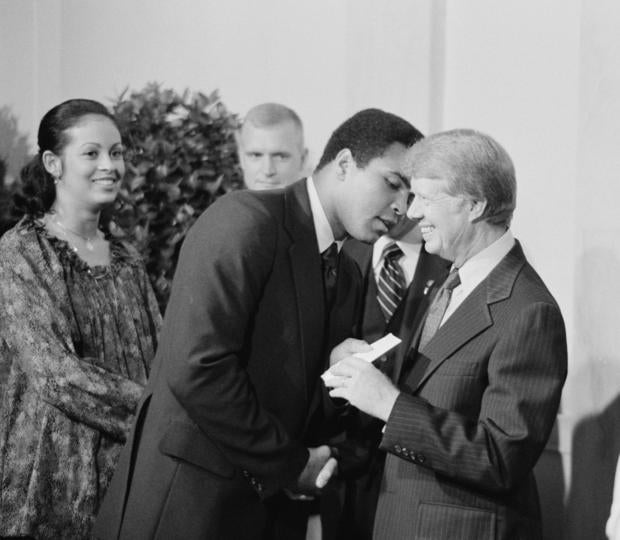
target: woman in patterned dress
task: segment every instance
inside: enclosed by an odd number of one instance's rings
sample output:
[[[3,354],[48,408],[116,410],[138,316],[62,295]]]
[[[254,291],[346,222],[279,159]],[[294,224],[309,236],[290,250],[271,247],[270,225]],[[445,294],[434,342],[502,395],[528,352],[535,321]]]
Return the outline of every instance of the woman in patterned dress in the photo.
[[[23,170],[24,194],[20,203],[25,217],[0,239],[0,340],[5,339],[10,370],[0,406],[0,536],[65,539],[89,538],[91,525],[131,425],[132,418],[148,376],[160,323],[160,313],[144,267],[135,249],[100,229],[101,211],[114,202],[125,169],[121,136],[114,120],[105,107],[96,101],[76,99],[57,105],[42,118],[38,134],[39,153]]]

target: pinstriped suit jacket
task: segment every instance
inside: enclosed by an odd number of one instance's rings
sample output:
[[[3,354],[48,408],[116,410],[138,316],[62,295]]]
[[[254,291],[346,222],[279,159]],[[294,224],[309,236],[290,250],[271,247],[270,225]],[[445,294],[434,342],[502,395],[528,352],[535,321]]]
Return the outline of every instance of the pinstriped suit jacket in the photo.
[[[374,534],[376,539],[509,539],[534,540],[541,537],[541,519],[533,468],[547,441],[556,416],[567,368],[567,350],[564,323],[558,306],[539,276],[527,262],[518,241],[513,248],[446,321],[423,350],[413,352],[413,370],[405,358],[400,364],[400,395],[387,422],[381,447],[388,452],[378,505]],[[418,338],[416,334],[411,340],[415,346]]]

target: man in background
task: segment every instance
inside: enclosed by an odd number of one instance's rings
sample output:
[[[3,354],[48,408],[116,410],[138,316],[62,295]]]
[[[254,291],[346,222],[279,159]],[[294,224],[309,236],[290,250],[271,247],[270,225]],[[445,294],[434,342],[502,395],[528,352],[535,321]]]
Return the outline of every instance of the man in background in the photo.
[[[387,452],[374,527],[375,540],[411,537],[442,539],[456,538],[538,540],[542,538],[541,513],[533,470],[546,444],[556,418],[567,367],[567,349],[564,323],[559,307],[538,274],[533,270],[509,228],[516,203],[516,181],[513,163],[506,151],[490,136],[471,130],[455,130],[428,136],[410,149],[412,200],[407,216],[418,221],[427,251],[452,262],[451,272],[435,293],[422,324],[411,329],[403,355],[398,356],[391,381],[373,365],[354,357],[356,341],[352,340],[332,353],[333,397],[344,398],[359,409],[386,423],[379,447]]]
[[[242,169],[246,187],[252,190],[272,189],[286,186],[302,178],[307,155],[304,139],[303,127],[300,117],[291,109],[278,103],[263,103],[249,110],[238,132],[237,140],[240,165]]]

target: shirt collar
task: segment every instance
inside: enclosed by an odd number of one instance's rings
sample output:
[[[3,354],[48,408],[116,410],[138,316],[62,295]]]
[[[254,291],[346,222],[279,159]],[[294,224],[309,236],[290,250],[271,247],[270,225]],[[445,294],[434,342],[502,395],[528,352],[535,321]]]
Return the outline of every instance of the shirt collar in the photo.
[[[500,238],[466,261],[459,269],[459,275],[462,285],[471,290],[476,285],[482,281],[508,253],[515,244],[515,240],[509,228]]]
[[[413,229],[397,240],[395,240],[387,235],[383,235],[375,242],[375,246],[373,250],[372,264],[373,268],[377,268],[379,264],[382,264],[382,254],[385,247],[389,244],[395,242],[401,249],[405,257],[417,259],[421,250],[422,245],[421,241],[418,241],[414,229]]]
[[[312,177],[308,177],[306,184],[314,226],[316,233],[319,253],[325,251],[335,240],[339,251],[342,245],[342,241],[336,241],[332,230],[320,200]]]

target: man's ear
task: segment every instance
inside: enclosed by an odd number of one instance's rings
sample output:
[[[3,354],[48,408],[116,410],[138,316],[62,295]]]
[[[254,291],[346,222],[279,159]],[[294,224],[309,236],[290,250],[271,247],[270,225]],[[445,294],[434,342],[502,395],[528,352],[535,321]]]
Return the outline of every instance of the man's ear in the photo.
[[[299,168],[303,169],[306,165],[308,156],[308,150],[307,148],[303,148],[303,150],[301,154],[301,167]]]
[[[62,174],[62,164],[60,159],[57,155],[47,149],[42,155],[42,162],[47,172],[55,178],[59,178]]]
[[[473,200],[469,201],[470,209],[470,222],[474,223],[480,220],[484,213],[486,209],[487,205],[487,201],[485,200],[477,201]]]
[[[339,179],[344,180],[348,171],[355,163],[351,151],[347,148],[340,151],[337,155],[334,161]]]

